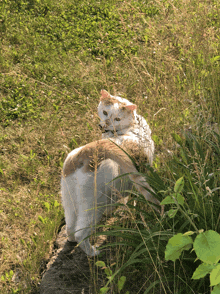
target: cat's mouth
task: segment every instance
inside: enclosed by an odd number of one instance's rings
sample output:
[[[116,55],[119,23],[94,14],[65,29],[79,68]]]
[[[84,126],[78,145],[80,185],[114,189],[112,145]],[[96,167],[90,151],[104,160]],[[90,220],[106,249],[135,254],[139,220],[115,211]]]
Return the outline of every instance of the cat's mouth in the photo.
[[[100,123],[99,126],[99,127],[103,134],[104,133],[105,133],[109,131],[110,130],[105,129]]]

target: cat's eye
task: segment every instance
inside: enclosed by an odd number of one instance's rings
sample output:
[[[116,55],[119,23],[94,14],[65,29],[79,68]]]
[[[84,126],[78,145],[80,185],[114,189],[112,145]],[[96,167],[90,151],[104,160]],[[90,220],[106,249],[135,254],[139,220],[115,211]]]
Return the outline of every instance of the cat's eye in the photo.
[[[120,121],[122,119],[118,118],[115,118],[116,121]]]
[[[104,115],[108,115],[108,114],[104,109],[103,113]]]

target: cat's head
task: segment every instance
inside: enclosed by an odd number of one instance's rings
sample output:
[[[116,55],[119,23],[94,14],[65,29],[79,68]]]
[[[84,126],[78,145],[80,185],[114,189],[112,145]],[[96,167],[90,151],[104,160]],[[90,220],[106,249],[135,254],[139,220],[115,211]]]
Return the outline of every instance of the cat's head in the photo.
[[[111,131],[114,132],[122,131],[123,130],[132,127],[132,126],[134,122],[134,115],[136,111],[137,106],[133,104],[126,99],[117,96],[113,96],[108,93],[107,91],[103,90],[101,90],[101,94],[100,101],[98,108],[98,114],[100,118],[100,125],[99,125],[103,132]]]

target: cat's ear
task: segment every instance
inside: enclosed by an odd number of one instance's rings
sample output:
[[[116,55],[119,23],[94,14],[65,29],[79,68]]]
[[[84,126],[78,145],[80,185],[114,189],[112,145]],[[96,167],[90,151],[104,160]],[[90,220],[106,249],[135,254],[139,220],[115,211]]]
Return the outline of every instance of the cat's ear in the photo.
[[[101,90],[101,95],[100,100],[103,100],[110,97],[112,96],[105,90]]]
[[[125,106],[125,108],[131,111],[133,111],[137,109],[137,105],[133,104],[131,105],[129,105]]]

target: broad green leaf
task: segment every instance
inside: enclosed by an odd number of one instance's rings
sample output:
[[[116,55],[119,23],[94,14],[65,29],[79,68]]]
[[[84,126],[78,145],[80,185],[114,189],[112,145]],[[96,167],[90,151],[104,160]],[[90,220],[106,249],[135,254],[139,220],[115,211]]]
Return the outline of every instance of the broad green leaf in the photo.
[[[183,190],[184,184],[184,177],[179,178],[176,182],[174,187],[174,191],[177,193],[179,193]]]
[[[126,277],[125,276],[121,276],[118,282],[118,289],[120,292],[123,288],[126,280]]]
[[[175,217],[176,213],[177,213],[178,209],[170,209],[168,212],[168,216],[171,218]]]
[[[106,294],[109,289],[108,287],[103,287],[99,290],[100,292],[100,294]]]
[[[110,268],[105,268],[105,273],[108,277],[112,276],[112,270],[108,269]]]
[[[220,284],[219,284],[214,287],[212,292],[210,293],[213,294],[220,294]]]
[[[214,269],[211,271],[210,276],[210,285],[212,286],[216,286],[214,285],[220,284],[220,264],[219,264],[217,265],[216,265]]]
[[[202,278],[211,272],[215,266],[210,264],[204,263],[203,263],[199,265],[193,274],[192,279],[198,279]]]
[[[195,240],[194,243],[194,248],[198,258],[204,262],[205,263],[211,264],[216,263],[220,260],[220,235],[216,232],[212,230],[209,230],[198,235]]]
[[[184,236],[183,234],[179,233],[178,234],[169,239],[168,243],[166,247],[165,254],[165,259],[174,261],[179,258],[183,250],[189,250],[191,247],[193,242],[192,238],[188,236]]]
[[[184,197],[180,194],[178,193],[176,198],[178,203],[178,204],[183,206],[185,198],[184,200]]]
[[[175,203],[174,199],[170,196],[168,196],[164,199],[163,200],[160,204],[162,205],[169,204],[174,204]]]
[[[101,261],[97,261],[95,264],[97,265],[95,266],[102,267],[106,267],[105,262]]]

